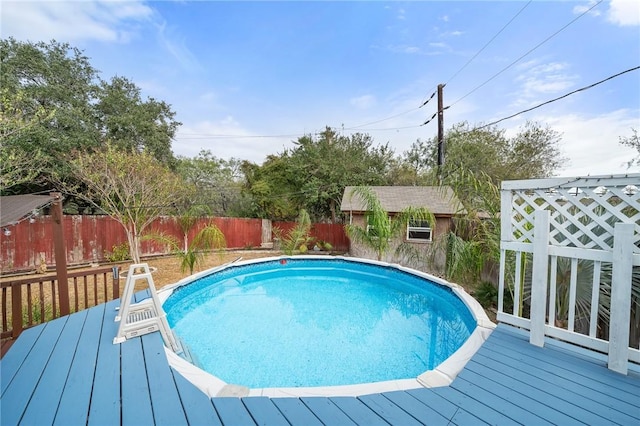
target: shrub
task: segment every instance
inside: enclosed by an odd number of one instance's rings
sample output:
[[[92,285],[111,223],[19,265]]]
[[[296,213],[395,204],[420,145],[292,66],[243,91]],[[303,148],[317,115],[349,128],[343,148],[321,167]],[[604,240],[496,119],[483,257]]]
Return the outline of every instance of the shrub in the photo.
[[[497,306],[498,298],[498,290],[492,282],[484,281],[478,285],[474,291],[474,295],[476,299],[484,308],[488,308],[492,306]]]
[[[131,259],[130,254],[129,246],[127,242],[125,242],[118,245],[114,245],[111,252],[105,252],[105,257],[107,261],[112,262],[119,262],[129,260]]]

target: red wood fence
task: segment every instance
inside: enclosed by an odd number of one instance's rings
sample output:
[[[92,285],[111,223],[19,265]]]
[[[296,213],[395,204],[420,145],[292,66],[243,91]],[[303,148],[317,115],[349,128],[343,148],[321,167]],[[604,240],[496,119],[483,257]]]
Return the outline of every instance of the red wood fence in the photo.
[[[8,232],[0,231],[0,270],[3,274],[8,272],[37,269],[43,262],[47,265],[55,265],[55,260],[51,216],[39,216],[34,222],[24,221],[6,228]],[[127,243],[125,231],[119,223],[107,216],[72,215],[64,217],[64,234],[67,252],[67,261],[69,265],[106,261],[106,252],[113,252],[114,247]],[[201,218],[188,235],[189,241],[205,226],[211,221],[224,233],[228,249],[240,249],[259,248],[264,243],[271,242],[263,240],[263,220],[248,218],[216,218]],[[311,235],[317,239],[331,243],[336,251],[348,251],[349,243],[342,224],[313,224]],[[182,236],[174,217],[163,217],[156,220],[148,229],[171,235],[182,242]],[[151,256],[171,253],[170,247],[151,240],[142,241],[142,256]],[[278,222],[273,224],[274,228],[290,229],[295,224],[290,222]]]

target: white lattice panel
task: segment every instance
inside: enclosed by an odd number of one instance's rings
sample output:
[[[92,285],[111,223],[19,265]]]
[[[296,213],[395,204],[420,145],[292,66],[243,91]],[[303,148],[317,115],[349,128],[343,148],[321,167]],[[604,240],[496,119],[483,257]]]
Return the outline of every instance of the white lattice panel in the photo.
[[[603,250],[610,251],[613,246],[613,234],[615,222],[635,223],[635,252],[640,254],[640,173],[622,176],[600,177],[591,177],[572,179],[550,179],[507,182],[503,183],[503,216],[505,208],[511,211],[509,227],[503,227],[502,240],[524,243],[532,243],[534,234],[533,219],[535,210],[549,210],[551,215],[550,245]]]

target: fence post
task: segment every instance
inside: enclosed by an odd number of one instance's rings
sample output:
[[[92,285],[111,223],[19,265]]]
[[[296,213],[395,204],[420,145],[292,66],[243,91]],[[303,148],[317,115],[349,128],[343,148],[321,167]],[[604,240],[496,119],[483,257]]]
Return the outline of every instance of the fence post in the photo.
[[[113,300],[117,299],[120,297],[119,290],[119,266],[114,266],[112,269],[112,279],[113,277],[112,294]]]
[[[608,369],[627,375],[628,365],[629,333],[631,298],[631,289],[635,224],[618,222],[615,226],[614,233],[611,292],[609,344]]]
[[[51,211],[53,231],[54,243],[55,261],[58,285],[60,306],[60,316],[64,316],[70,313],[68,281],[66,251],[66,246],[64,236],[64,229],[62,205],[62,194],[53,191],[50,195],[55,198],[51,206]]]
[[[20,334],[22,330],[22,283],[12,283],[11,288],[12,305],[11,309],[12,315],[12,339],[17,339]]]
[[[540,347],[544,346],[547,298],[548,276],[548,264],[549,230],[550,212],[546,210],[536,210],[534,218],[534,233],[533,250],[532,273],[531,304],[530,320],[531,322],[530,343]]]

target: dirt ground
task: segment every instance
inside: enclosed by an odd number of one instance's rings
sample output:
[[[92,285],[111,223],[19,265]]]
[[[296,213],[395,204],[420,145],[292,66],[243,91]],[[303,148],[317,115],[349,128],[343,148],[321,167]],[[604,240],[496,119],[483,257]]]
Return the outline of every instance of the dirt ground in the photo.
[[[188,270],[182,273],[180,266],[180,259],[174,256],[169,257],[161,257],[148,259],[144,259],[143,262],[148,263],[149,266],[158,269],[153,274],[154,283],[158,289],[177,282],[182,279],[190,275]],[[231,251],[220,253],[214,253],[206,255],[200,265],[194,269],[194,273],[227,263],[237,259],[246,260],[269,257],[278,256],[282,254],[282,252],[270,250],[243,250],[239,251]],[[127,271],[129,263],[125,264],[121,264],[121,271]]]

